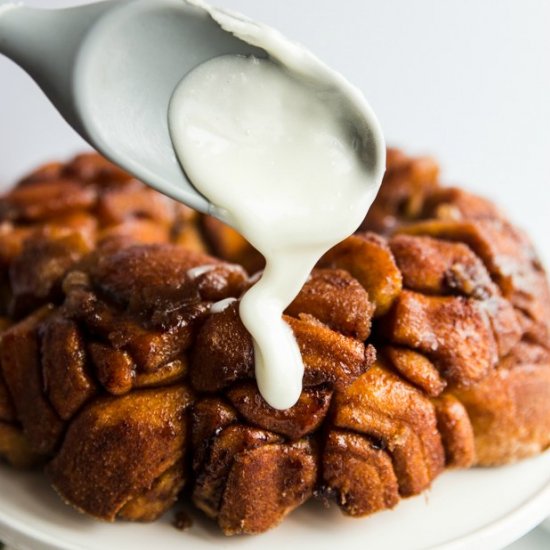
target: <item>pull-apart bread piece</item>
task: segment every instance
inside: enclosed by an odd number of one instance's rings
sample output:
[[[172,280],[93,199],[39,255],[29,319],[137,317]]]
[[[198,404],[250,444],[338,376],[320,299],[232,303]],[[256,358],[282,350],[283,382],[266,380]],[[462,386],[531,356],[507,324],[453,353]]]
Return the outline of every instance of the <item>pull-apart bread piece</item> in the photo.
[[[387,174],[378,198],[360,230],[326,254],[285,314],[302,353],[305,366],[302,396],[293,408],[278,412],[263,400],[254,381],[254,346],[238,315],[239,299],[262,267],[262,258],[233,230],[156,193],[96,155],[82,155],[67,164],[49,164],[29,176],[0,200],[0,457],[17,468],[42,467],[60,497],[80,511],[103,520],[156,520],[181,497],[212,518],[227,535],[261,533],[279,524],[286,515],[312,497],[336,502],[346,514],[358,517],[396,506],[401,498],[422,493],[445,468],[506,464],[544,451],[550,444],[550,297],[545,273],[528,239],[489,202],[461,190],[440,186],[438,166],[430,159],[413,159],[390,149]]]

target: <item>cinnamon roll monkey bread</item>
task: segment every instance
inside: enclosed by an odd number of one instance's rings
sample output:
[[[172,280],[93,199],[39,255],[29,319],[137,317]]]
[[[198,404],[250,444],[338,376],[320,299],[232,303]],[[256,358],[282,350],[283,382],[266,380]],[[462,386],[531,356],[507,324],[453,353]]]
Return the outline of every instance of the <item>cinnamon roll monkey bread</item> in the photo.
[[[313,496],[335,502],[346,515],[364,516],[396,505],[400,499],[423,492],[444,469],[505,464],[539,453],[550,445],[550,296],[545,273],[527,237],[490,202],[462,190],[440,186],[437,165],[428,158],[412,158],[389,150],[387,174],[378,198],[359,231],[325,254],[285,316],[296,337],[305,363],[304,388],[298,403],[289,410],[273,410],[260,396],[254,378],[253,344],[238,315],[238,300],[262,268],[262,258],[239,235],[213,218],[198,214],[148,188],[96,155],[79,156],[67,164],[49,164],[30,175],[0,199],[0,456],[16,468],[41,467],[62,499],[82,512],[104,520],[154,521],[181,497],[217,522],[225,534],[260,533],[277,525],[290,512]]]

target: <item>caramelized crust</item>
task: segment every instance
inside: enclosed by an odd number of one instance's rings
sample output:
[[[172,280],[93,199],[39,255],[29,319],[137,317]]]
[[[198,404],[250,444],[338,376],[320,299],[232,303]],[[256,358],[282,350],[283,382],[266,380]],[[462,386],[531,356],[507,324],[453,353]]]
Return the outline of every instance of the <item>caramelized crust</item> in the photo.
[[[134,180],[127,186],[109,189],[99,197],[96,208],[97,216],[104,225],[118,225],[129,219],[144,218],[161,225],[170,226],[175,216],[176,205],[173,201],[149,188],[143,187],[138,181]]]
[[[25,314],[46,303],[58,299],[60,295],[60,282],[69,269],[90,250],[88,245],[80,233],[70,232],[65,229],[59,229],[38,234],[24,243],[20,254],[14,259],[9,272],[13,299],[9,309],[14,317],[18,318]]]
[[[25,185],[16,187],[12,192],[5,196],[0,204],[0,217],[4,220],[31,222],[39,221],[80,210],[86,210],[93,205],[97,197],[96,192],[93,188],[82,186],[80,181],[62,178],[43,181],[36,180]]]
[[[305,369],[303,383],[305,387],[328,383],[332,387],[339,389],[345,388],[370,367],[376,356],[373,346],[365,346],[362,342],[339,334],[322,325],[307,319],[294,319],[286,316],[285,319],[292,329],[298,343],[304,364]]]
[[[503,215],[497,207],[490,201],[461,189],[452,187],[437,188],[425,196],[425,200],[422,206],[422,218],[431,218],[444,220],[477,219],[504,219]]]
[[[502,294],[510,303],[528,316],[534,323],[543,324],[547,331],[550,324],[550,296],[545,273],[530,243],[522,233],[508,223],[498,219],[480,219],[482,220],[450,221],[427,221],[402,229],[410,234],[423,234],[451,241],[459,240],[467,244],[485,264],[492,278],[501,290]]]
[[[238,418],[236,411],[230,406],[219,398],[210,398],[206,397],[196,403],[191,412],[191,434],[193,453],[193,467],[194,471],[199,470],[202,466],[215,436],[219,435],[223,429],[236,422]]]
[[[4,379],[8,388],[17,414],[17,418],[23,427],[23,431],[33,452],[48,455],[53,452],[63,431],[63,423],[43,393],[43,382],[40,362],[38,329],[41,322],[51,314],[51,308],[45,307],[23,321],[2,334],[0,344],[0,361]]]
[[[421,215],[427,197],[439,189],[439,166],[432,158],[411,158],[396,149],[389,149],[387,156],[387,169],[382,187],[363,224],[363,229],[385,234],[389,233],[396,227],[402,225],[404,221],[413,220]]]
[[[178,311],[171,323],[162,328],[147,328],[146,322],[122,312],[113,305],[105,302],[92,291],[80,289],[68,294],[66,305],[67,314],[85,327],[92,338],[100,340],[111,348],[127,352],[140,372],[155,373],[167,363],[177,359],[190,347],[198,321],[205,315],[208,309],[207,305],[200,302]]]
[[[396,264],[393,256],[385,240],[374,234],[370,233],[353,235],[326,253],[320,262],[321,266],[345,270],[351,274],[366,290],[375,307],[375,314],[379,316],[387,312],[402,289],[402,276]]]
[[[220,312],[211,314],[199,330],[191,357],[190,380],[192,385],[197,391],[206,392],[215,392],[225,388],[235,381],[253,377],[254,360],[252,340],[239,318],[236,302]]]
[[[221,510],[227,480],[238,456],[246,452],[265,445],[274,444],[282,442],[282,438],[269,432],[238,424],[232,424],[216,434],[209,446],[206,457],[196,476],[195,486],[193,492],[193,501],[196,506],[212,518],[217,518]]]
[[[293,317],[299,317],[304,314],[312,316],[330,328],[336,331],[363,341],[367,339],[370,334],[374,306],[369,300],[368,294],[364,287],[346,271],[333,269],[315,269],[297,297],[286,310],[286,314]]]
[[[157,387],[185,380],[187,379],[188,369],[188,364],[187,359],[183,354],[182,356],[161,366],[155,372],[136,372],[134,382],[134,387],[138,388]]]
[[[495,293],[494,286],[482,261],[473,253],[469,247],[461,243],[453,243],[434,239],[430,237],[417,237],[406,235],[397,235],[390,240],[389,244],[398,266],[403,276],[403,283],[405,288],[427,294],[441,295],[458,294],[483,299]]]
[[[206,458],[198,471],[193,496],[194,504],[209,516],[217,519],[219,525],[226,535],[260,533],[276,525],[289,513],[312,495],[317,479],[317,463],[312,445],[306,438],[287,444],[278,436],[269,432],[237,424],[231,424],[217,433],[208,449]],[[204,431],[198,418],[193,430]]]
[[[399,485],[393,469],[391,458],[385,450],[378,448],[366,437],[355,433],[333,430],[328,435],[323,454],[323,480],[325,491],[334,496],[339,505],[346,514],[355,517],[365,516],[386,509],[393,508],[399,501]]]
[[[499,289],[492,281],[483,263],[468,247],[462,244],[436,240],[429,237],[418,237],[398,235],[389,242],[403,276],[405,287],[423,294],[443,296],[450,294],[456,294],[481,301],[479,305],[486,314],[492,327],[498,350],[500,356],[504,356],[518,343],[522,336],[522,330],[518,316],[511,303],[502,297]]]
[[[93,516],[108,520],[152,521],[169,508],[183,492],[228,535],[260,533],[277,525],[288,513],[315,494],[335,501],[346,514],[357,517],[394,507],[400,498],[421,493],[447,467],[461,468],[503,464],[536,454],[550,446],[550,296],[545,273],[529,241],[488,201],[461,190],[440,186],[437,163],[390,150],[383,187],[360,231],[327,253],[284,315],[299,344],[305,363],[304,388],[297,405],[286,411],[273,410],[260,396],[254,380],[253,342],[238,317],[238,301],[264,263],[258,253],[231,228],[156,193],[97,155],[85,154],[68,163],[43,166],[0,200],[0,456],[18,468],[44,464],[55,488],[68,503]]]
[[[151,316],[159,311],[171,313],[201,299],[205,301],[217,301],[240,294],[243,290],[247,281],[246,272],[238,265],[220,264],[219,260],[174,246],[166,245],[142,245],[124,248],[105,258],[100,257],[90,268],[91,279],[103,295],[126,308],[127,312],[136,316]]]
[[[417,390],[412,388],[387,369],[384,365],[377,363],[343,392],[335,394],[334,425],[341,429],[350,430],[370,436],[383,448],[391,454],[396,477],[398,481],[400,494],[406,496],[417,494],[427,488],[444,467],[444,451],[438,430],[435,409],[432,403]]]
[[[452,383],[465,386],[479,381],[485,377],[496,364],[498,359],[497,348],[486,312],[473,300],[460,297],[434,297],[404,290],[399,297],[391,313],[384,321],[384,329],[391,341],[418,351],[429,357],[442,375]]]
[[[293,510],[311,497],[317,480],[317,465],[310,442],[306,439],[287,444],[266,445],[246,451],[236,457],[228,477],[218,521],[220,527],[226,535],[245,534],[259,534],[277,525]]]
[[[419,353],[409,349],[395,346],[387,346],[383,350],[385,356],[389,361],[394,369],[402,376],[410,382],[424,391],[427,395],[435,397],[441,394],[446,387],[447,383],[433,363],[425,356]]]
[[[239,234],[232,228],[224,224],[215,218],[211,217],[203,217],[201,221],[202,228],[206,239],[212,248],[214,255],[226,261],[243,265],[247,271],[251,274],[263,269],[265,262],[262,256]]]
[[[550,446],[550,415],[548,411],[548,390],[550,383],[550,361],[547,353],[542,362],[519,361],[506,364],[489,375],[485,380],[468,390],[455,391],[453,394],[465,407],[473,427],[476,447],[477,464],[483,466],[493,466],[508,462],[514,462],[541,452]]]
[[[91,342],[88,347],[89,356],[95,368],[96,376],[106,391],[113,395],[123,395],[129,392],[133,388],[136,370],[136,365],[130,356],[126,351],[120,350],[98,342]]]
[[[127,502],[120,510],[117,517],[125,520],[132,521],[150,522],[154,521],[176,502],[179,494],[186,482],[185,475],[185,466],[183,462],[176,462],[172,467],[167,470],[155,480],[150,488]]]
[[[462,403],[451,394],[447,394],[433,401],[434,402],[437,418],[437,426],[440,433],[445,450],[446,460],[446,466],[450,468],[467,468],[473,465],[476,461],[476,451],[473,428],[467,411]]]
[[[43,323],[40,330],[41,340],[42,372],[44,390],[50,402],[61,419],[68,420],[76,413],[85,402],[96,393],[96,385],[87,371],[85,345],[84,340],[76,324],[58,315],[52,315]]]
[[[182,475],[171,475],[170,489],[156,490],[167,481],[158,479],[176,465],[180,466],[186,448],[186,410],[192,402],[192,395],[184,385],[155,390],[142,390],[120,398],[102,398],[83,410],[73,422],[67,433],[60,451],[47,467],[47,472],[55,488],[64,499],[82,511],[99,518],[112,521],[123,508],[136,498],[141,500],[130,509],[126,508],[126,517],[136,515],[136,506],[141,509],[142,518],[153,519],[170,506],[183,483]],[[148,508],[148,499],[156,512],[149,510],[150,515],[144,515],[144,508]]]
[[[298,439],[317,430],[321,425],[328,411],[332,392],[327,387],[321,386],[304,389],[297,403],[289,409],[283,410],[276,410],[269,406],[262,397],[257,388],[255,382],[248,382],[236,386],[229,390],[228,397],[235,408],[244,419],[252,424],[284,436],[292,440]]]

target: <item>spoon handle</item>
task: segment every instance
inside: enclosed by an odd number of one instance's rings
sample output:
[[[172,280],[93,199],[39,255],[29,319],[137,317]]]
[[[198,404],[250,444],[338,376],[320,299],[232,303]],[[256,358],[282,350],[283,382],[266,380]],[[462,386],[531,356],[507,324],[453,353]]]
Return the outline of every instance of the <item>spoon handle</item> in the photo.
[[[22,23],[20,11],[23,8],[13,2],[4,0],[0,0],[0,53],[8,57],[18,64],[22,66],[26,57],[29,52],[25,27]]]
[[[71,44],[69,37],[76,35],[75,21],[69,16],[70,10],[47,10],[28,7],[8,1],[0,0],[0,52],[24,69],[37,83],[64,117],[79,133],[83,132],[76,115],[71,90],[73,60],[78,44]]]
[[[69,124],[86,139],[86,133],[77,114],[72,89],[72,84],[75,59],[79,52],[82,40],[89,28],[110,6],[112,2],[103,2],[73,8],[57,9],[42,9],[24,6],[10,0],[0,0],[0,53],[11,59],[29,74],[42,89]]]

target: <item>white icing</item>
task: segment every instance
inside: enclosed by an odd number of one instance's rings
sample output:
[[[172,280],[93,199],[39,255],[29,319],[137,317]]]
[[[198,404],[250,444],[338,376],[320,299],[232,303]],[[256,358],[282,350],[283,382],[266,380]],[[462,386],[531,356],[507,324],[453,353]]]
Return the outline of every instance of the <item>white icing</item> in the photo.
[[[217,265],[213,264],[209,264],[205,265],[199,266],[189,269],[187,272],[187,277],[191,280],[198,278],[203,275],[212,271],[218,267]]]
[[[213,304],[210,308],[210,313],[214,314],[219,313],[220,313],[226,310],[229,306],[237,301],[236,298],[229,298],[222,300]]]
[[[258,282],[261,278],[263,275],[263,270],[257,272],[249,278],[249,282],[250,284],[254,284]]]
[[[223,28],[269,53],[269,59],[224,56],[209,61],[193,70],[178,86],[172,99],[169,120],[175,151],[190,180],[219,209],[218,213],[246,237],[266,257],[266,267],[261,278],[242,298],[239,313],[254,342],[257,382],[262,395],[272,407],[283,409],[293,406],[300,396],[304,369],[299,347],[290,328],[282,319],[282,313],[297,295],[322,254],[355,231],[364,218],[378,190],[384,170],[384,147],[375,118],[361,93],[341,76],[330,69],[302,47],[289,41],[272,29],[224,11],[215,10],[198,0],[192,0],[192,4],[205,8]]]

